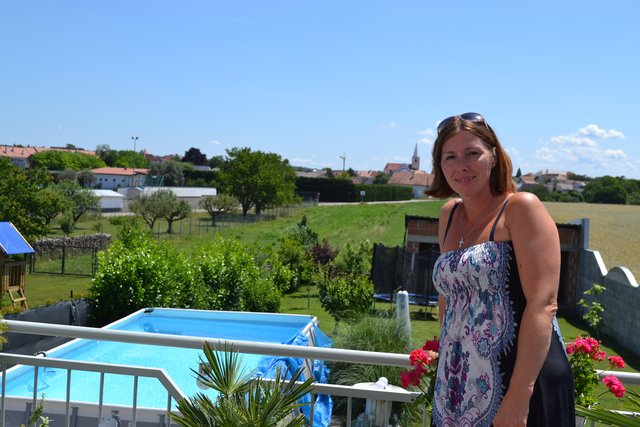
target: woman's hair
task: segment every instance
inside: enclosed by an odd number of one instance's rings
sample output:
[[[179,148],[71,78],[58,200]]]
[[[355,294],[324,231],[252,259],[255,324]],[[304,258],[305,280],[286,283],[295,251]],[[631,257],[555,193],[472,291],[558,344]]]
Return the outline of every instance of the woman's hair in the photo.
[[[484,119],[477,121],[465,120],[460,117],[456,116],[440,129],[432,150],[433,178],[431,188],[424,193],[439,198],[446,198],[452,196],[454,192],[447,182],[441,167],[443,144],[458,133],[464,131],[471,133],[481,139],[489,149],[495,152],[496,164],[491,171],[490,184],[492,194],[497,195],[516,192],[516,188],[512,176],[512,164],[509,157],[501,145],[494,131]]]

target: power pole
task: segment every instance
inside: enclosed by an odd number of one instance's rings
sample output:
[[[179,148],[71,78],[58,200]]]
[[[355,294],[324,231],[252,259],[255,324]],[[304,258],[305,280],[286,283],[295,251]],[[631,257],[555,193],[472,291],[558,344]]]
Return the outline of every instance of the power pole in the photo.
[[[134,153],[136,150],[136,146],[137,140],[140,138],[137,136],[132,136],[131,139],[133,140],[134,144]]]
[[[338,156],[342,159],[343,163],[343,173],[345,170],[345,166],[346,156],[344,152],[342,156]]]

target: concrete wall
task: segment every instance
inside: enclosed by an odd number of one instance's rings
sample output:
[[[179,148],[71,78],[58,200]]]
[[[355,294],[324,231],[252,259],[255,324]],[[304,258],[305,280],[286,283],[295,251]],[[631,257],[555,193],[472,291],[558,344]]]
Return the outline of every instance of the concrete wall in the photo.
[[[595,283],[605,286],[606,289],[600,297],[600,301],[604,307],[603,317],[604,325],[601,330],[603,334],[614,339],[621,345],[635,354],[640,356],[640,291],[637,280],[627,267],[614,267],[608,270],[598,252],[584,247],[580,254],[580,262],[576,300],[583,298],[588,301],[593,301],[593,297],[583,294]],[[577,310],[579,315],[585,314],[586,308],[578,306]],[[588,245],[588,226],[583,228],[583,232],[587,232],[586,245]]]

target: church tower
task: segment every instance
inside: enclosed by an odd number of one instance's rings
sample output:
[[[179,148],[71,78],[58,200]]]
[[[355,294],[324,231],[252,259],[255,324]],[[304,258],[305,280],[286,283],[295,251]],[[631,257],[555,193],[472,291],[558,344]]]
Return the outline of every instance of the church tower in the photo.
[[[420,168],[420,158],[418,154],[418,145],[416,142],[416,144],[410,167],[410,169],[415,170],[419,170]]]

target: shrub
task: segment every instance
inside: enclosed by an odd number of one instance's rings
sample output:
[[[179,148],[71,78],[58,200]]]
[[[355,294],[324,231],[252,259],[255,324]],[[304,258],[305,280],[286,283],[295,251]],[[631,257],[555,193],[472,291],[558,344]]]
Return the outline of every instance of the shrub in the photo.
[[[339,276],[332,278],[327,278],[320,283],[319,290],[319,295],[321,306],[336,320],[336,330],[340,320],[356,320],[362,318],[369,310],[373,303],[374,287],[369,278],[362,276]]]
[[[262,271],[248,249],[243,245],[234,241],[226,241],[220,238],[202,248],[196,256],[203,284],[207,288],[206,303],[206,309],[223,310],[239,310],[243,309],[242,299],[245,294],[244,289],[252,283],[262,280]]]
[[[340,257],[336,260],[335,265],[337,271],[342,274],[356,276],[356,275],[369,276],[371,271],[372,258],[373,250],[373,246],[370,241],[365,240],[354,246],[348,243],[345,246]]]
[[[73,233],[76,227],[75,221],[74,221],[72,212],[68,211],[58,220],[58,222],[62,232],[67,236]]]
[[[97,271],[89,290],[89,298],[93,309],[92,315],[97,324],[104,324],[122,317],[143,307],[168,307],[179,306],[179,292],[176,292],[176,266],[183,264],[179,260],[180,256],[165,243],[153,240],[149,235],[138,228],[130,227],[121,232],[120,239],[110,246],[107,251],[98,253],[97,261],[98,265]]]
[[[281,294],[278,288],[274,286],[268,279],[262,278],[258,280],[246,283],[243,289],[243,310],[257,312],[278,312],[280,308],[281,298]]]

